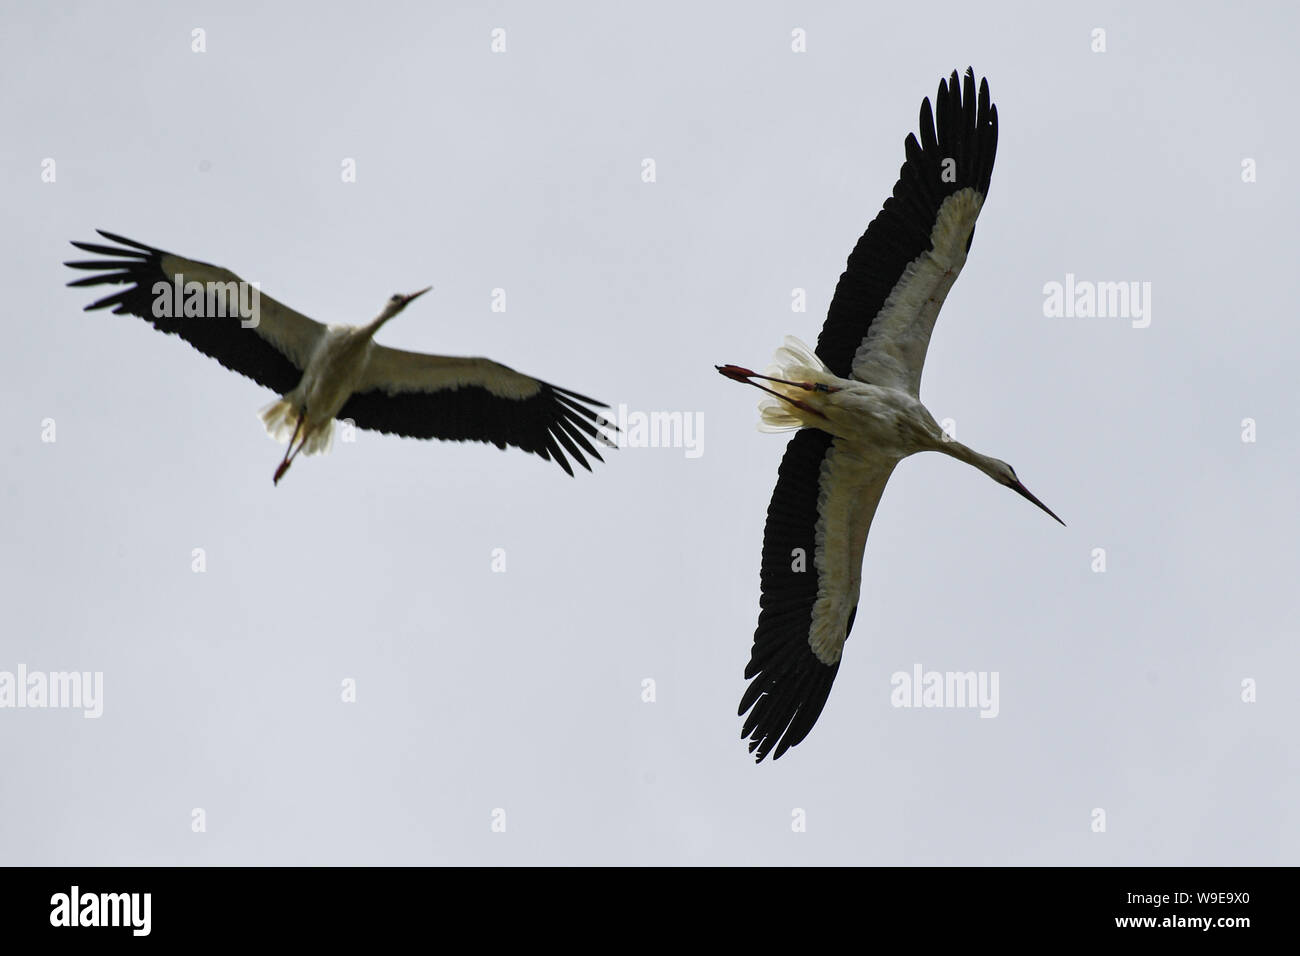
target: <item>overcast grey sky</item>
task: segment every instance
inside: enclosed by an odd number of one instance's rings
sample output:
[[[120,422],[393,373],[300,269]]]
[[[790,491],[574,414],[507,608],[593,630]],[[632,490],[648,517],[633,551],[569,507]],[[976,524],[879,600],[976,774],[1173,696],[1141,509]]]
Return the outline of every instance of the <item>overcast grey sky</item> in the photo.
[[[1296,219],[1295,10],[1286,4],[816,4],[46,4],[6,2],[0,42],[0,180],[9,227],[0,236],[9,341],[0,352],[3,475],[0,670],[103,672],[102,712],[0,708],[0,862],[24,864],[851,864],[1297,864],[1300,860],[1297,443]],[[830,702],[811,736],[778,762],[752,765],[735,712],[756,619],[763,517],[786,439],[756,432],[755,394],[717,376],[716,362],[762,367],[787,333],[814,342],[845,258],[893,185],[922,97],[968,63],[989,80],[1001,123],[997,165],[969,260],[937,323],[921,397],[968,444],[1010,462],[1068,529],[966,466],[936,454],[908,459],[888,485],[867,546],[860,610]],[[273,395],[133,317],[81,311],[95,290],[69,290],[63,261],[98,227],[231,269],[321,321],[363,322],[394,292],[436,286],[380,334],[393,347],[486,356],[632,411],[701,415],[700,449],[625,447],[574,480],[533,455],[364,434],[270,482],[279,454],[254,415]],[[891,707],[891,674],[915,668],[999,674],[999,713]],[[1047,317],[1044,286],[1072,281],[1150,283],[1149,326],[1121,317]]]

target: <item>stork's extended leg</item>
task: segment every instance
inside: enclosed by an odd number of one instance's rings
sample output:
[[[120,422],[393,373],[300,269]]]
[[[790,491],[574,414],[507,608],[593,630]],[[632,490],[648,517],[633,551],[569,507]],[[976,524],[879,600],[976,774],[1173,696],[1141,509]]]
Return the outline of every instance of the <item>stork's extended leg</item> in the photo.
[[[293,446],[302,428],[305,418],[305,409],[300,409],[294,431],[288,444],[284,458],[278,467],[273,478],[273,484],[278,486],[278,482],[290,466],[297,453]],[[305,435],[303,441],[299,443],[298,450],[300,450],[305,440]]]
[[[750,380],[750,377],[762,379],[801,388],[808,391],[835,392],[839,388],[818,383],[810,383],[792,382],[758,374],[738,366],[714,366],[723,375],[734,380],[751,385],[786,402],[792,406],[825,419],[825,413],[811,405]]]
[[[749,381],[750,377],[787,385],[809,391],[816,391],[831,393],[839,391],[839,387],[819,383],[791,381],[753,372],[748,369],[733,365],[715,366],[720,373],[727,377],[737,381],[755,384]]]

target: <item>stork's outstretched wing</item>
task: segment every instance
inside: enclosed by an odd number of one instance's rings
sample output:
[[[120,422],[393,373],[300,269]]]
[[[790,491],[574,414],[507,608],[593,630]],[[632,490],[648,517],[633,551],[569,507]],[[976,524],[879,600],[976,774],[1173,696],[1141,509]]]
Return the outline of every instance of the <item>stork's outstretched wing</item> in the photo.
[[[741,701],[738,713],[750,712],[742,730],[759,762],[775,747],[774,760],[806,737],[825,705],[857,607],[865,541],[881,495],[896,462],[862,456],[850,445],[818,429],[798,431],[787,446],[769,508],[764,537],[761,577],[761,612],[745,677],[752,680]]]
[[[114,314],[130,313],[146,320],[163,333],[175,333],[225,366],[281,394],[291,391],[302,376],[325,326],[256,291],[227,269],[169,253],[99,229],[99,234],[118,246],[73,241],[76,248],[108,258],[64,263],[72,268],[96,273],[68,284],[72,286],[125,285],[129,287],[87,305],[86,311],[112,307]],[[177,281],[203,283],[202,297],[184,296],[179,302],[173,294]],[[252,306],[251,315],[240,311],[240,303]]]
[[[541,381],[484,358],[445,357],[375,346],[365,376],[336,418],[352,420],[357,427],[416,438],[490,442],[503,449],[508,445],[554,460],[570,475],[574,474],[565,453],[589,471],[585,454],[603,461],[590,439],[603,444],[613,443],[601,432],[605,420],[593,409],[606,407],[603,403]]]
[[[918,397],[923,365],[937,314],[964,264],[977,218],[988,191],[997,145],[997,109],[990,102],[987,80],[981,80],[977,98],[973,71],[967,69],[963,86],[956,72],[938,87],[933,115],[928,97],[920,109],[920,142],[910,133],[905,142],[906,160],[892,194],[851,253],[832,301],[815,351],[836,375],[905,391]]]

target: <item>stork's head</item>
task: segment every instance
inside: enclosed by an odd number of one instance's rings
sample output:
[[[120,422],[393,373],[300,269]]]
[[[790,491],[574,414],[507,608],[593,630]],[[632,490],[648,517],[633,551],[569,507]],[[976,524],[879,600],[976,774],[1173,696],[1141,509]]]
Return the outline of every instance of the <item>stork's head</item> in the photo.
[[[385,305],[380,317],[381,323],[397,315],[411,302],[431,289],[431,286],[411,294],[393,294]]]
[[[990,476],[1005,486],[1010,488],[1033,503],[1064,526],[1066,524],[1029,491],[1018,478],[1014,469],[1008,463],[995,459],[992,463],[992,468],[989,472]]]

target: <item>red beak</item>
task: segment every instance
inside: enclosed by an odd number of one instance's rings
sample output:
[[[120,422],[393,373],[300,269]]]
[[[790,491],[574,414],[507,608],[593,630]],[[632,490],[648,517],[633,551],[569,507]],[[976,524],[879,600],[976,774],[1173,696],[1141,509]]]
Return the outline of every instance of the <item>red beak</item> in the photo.
[[[1016,483],[1008,486],[1036,505],[1064,526],[1066,525],[1061,519],[1030,492],[1023,484],[1018,481]]]

